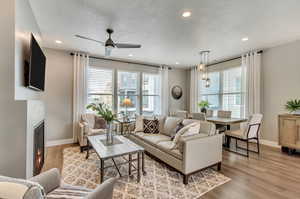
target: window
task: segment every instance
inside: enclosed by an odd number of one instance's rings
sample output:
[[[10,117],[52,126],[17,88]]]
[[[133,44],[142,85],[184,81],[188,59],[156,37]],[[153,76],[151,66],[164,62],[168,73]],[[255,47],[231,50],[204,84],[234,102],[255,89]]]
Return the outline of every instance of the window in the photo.
[[[89,67],[88,74],[88,103],[91,103],[96,101],[101,102],[108,104],[112,109],[113,107],[113,71],[108,69],[99,68],[93,67]]]
[[[160,113],[160,82],[159,75],[155,74],[145,74],[144,72],[143,76],[142,91],[142,114],[145,115],[155,115]]]
[[[119,112],[123,111],[128,113],[128,115],[133,115],[138,112],[138,98],[139,94],[138,89],[139,91],[138,78],[138,73],[136,72],[128,72],[118,71],[118,112]],[[132,106],[127,107],[122,105],[125,98],[129,98],[131,100]]]
[[[145,115],[155,115],[160,113],[161,106],[160,105],[160,76],[156,73],[147,73],[136,71],[123,71],[115,69],[102,68],[98,67],[89,67],[88,74],[88,103],[96,102],[102,102],[109,105],[114,112],[118,113],[122,112],[126,112],[130,116],[141,113]],[[123,103],[125,98],[130,100],[132,104],[131,106],[125,106]]]
[[[210,107],[215,110],[228,110],[232,111],[232,117],[244,117],[244,109],[245,107],[243,102],[243,98],[245,93],[242,90],[242,71],[241,67],[233,67],[218,71],[210,72],[208,75],[211,80],[210,88],[205,88],[205,82],[203,81],[200,82],[200,94],[201,100],[208,100],[211,105]]]

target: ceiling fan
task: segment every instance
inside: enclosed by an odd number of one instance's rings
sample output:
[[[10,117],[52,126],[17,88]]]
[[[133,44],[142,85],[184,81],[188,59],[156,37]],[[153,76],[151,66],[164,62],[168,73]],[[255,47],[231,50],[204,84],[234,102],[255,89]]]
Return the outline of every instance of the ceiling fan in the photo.
[[[108,34],[109,38],[104,42],[94,39],[80,35],[75,35],[75,37],[92,41],[99,43],[104,46],[105,46],[105,56],[110,56],[111,54],[112,49],[117,48],[141,48],[141,45],[137,44],[121,43],[115,43],[111,38],[111,34],[114,32],[113,29],[107,29],[106,31]]]

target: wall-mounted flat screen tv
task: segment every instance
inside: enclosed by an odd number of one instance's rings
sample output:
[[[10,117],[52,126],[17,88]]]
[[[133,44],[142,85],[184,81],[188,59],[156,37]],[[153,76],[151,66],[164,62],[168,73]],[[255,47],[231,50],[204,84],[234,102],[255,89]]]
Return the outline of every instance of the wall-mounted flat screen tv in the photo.
[[[46,61],[46,57],[38,43],[32,34],[31,33],[30,50],[29,64],[28,79],[28,83],[27,83],[29,88],[39,91],[44,91],[45,89],[45,73]]]

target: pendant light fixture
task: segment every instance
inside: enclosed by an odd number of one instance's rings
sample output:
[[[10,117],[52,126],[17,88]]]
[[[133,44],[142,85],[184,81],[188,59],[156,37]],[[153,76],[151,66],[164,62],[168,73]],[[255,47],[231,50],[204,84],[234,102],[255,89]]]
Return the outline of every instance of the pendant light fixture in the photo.
[[[206,81],[205,84],[206,87],[210,87],[210,80],[208,76],[207,66],[209,62],[209,55],[210,51],[208,50],[203,50],[205,51],[200,51],[200,62],[197,66],[197,70],[202,73],[202,80]]]

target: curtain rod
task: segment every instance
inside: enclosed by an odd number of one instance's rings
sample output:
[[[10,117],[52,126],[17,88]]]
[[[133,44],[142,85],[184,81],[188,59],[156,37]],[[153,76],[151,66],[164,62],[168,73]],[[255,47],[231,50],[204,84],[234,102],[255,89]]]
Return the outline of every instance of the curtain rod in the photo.
[[[219,64],[230,61],[242,58],[242,56],[237,56],[239,57],[236,57],[228,59],[221,61],[220,61],[213,63],[207,65],[207,66],[211,66]],[[261,54],[263,53],[263,50],[261,50],[256,53]]]
[[[106,58],[100,57],[90,56],[90,58],[102,60],[113,61],[125,63],[130,64],[142,65],[150,67],[159,68],[162,66],[152,64],[144,63],[134,62],[130,61],[118,60],[119,59]],[[69,54],[72,56],[76,55],[72,52]],[[167,66],[169,70],[173,69],[169,66]],[[165,66],[167,65],[162,65]]]

